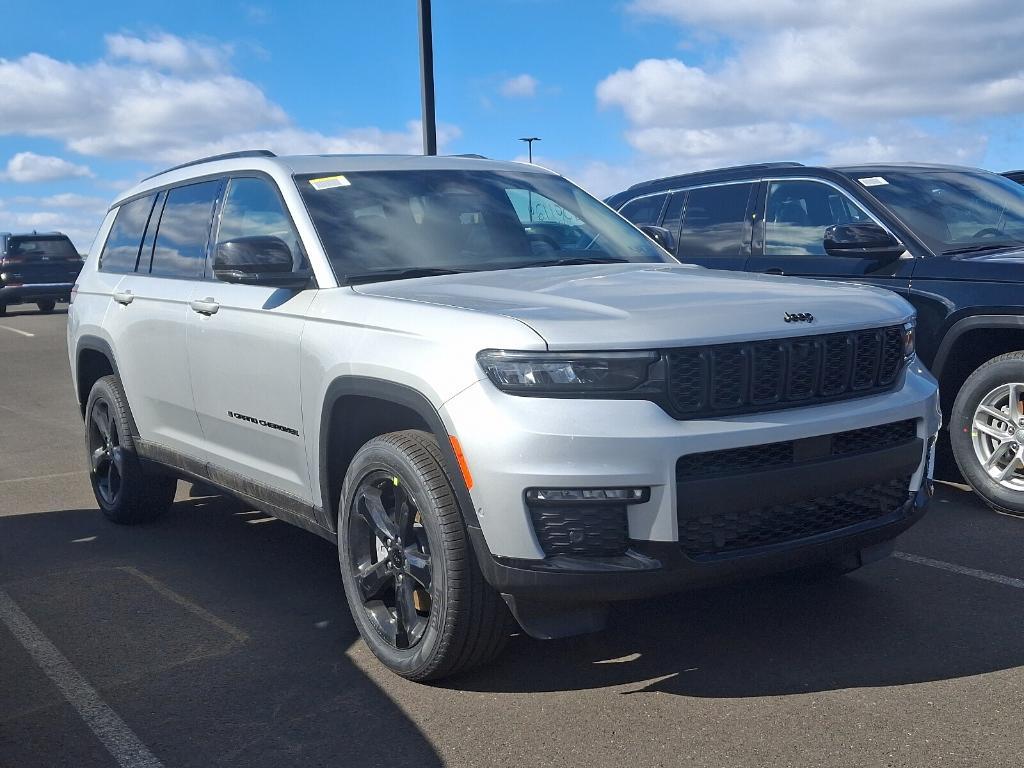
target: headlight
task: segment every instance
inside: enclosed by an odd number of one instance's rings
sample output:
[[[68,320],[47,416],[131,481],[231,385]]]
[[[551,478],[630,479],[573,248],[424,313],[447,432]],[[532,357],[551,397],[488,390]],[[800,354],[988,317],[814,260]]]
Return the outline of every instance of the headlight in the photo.
[[[916,320],[912,320],[904,324],[904,331],[903,335],[904,345],[904,359],[908,361],[912,358],[916,350]]]
[[[476,357],[493,384],[504,391],[522,394],[561,393],[620,392],[633,389],[646,382],[650,365],[659,357],[655,352],[546,353],[542,352],[515,352],[500,350],[483,350]]]

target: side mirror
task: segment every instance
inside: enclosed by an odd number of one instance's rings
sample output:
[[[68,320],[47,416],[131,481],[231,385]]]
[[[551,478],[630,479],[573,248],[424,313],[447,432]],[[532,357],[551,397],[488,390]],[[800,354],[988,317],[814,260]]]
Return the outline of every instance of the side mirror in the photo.
[[[826,228],[824,234],[824,249],[830,255],[872,259],[883,262],[896,260],[905,250],[903,244],[881,226],[873,222],[864,222],[851,224],[833,225]]]
[[[274,287],[302,289],[307,286],[312,274],[307,270],[295,272],[292,251],[283,240],[274,236],[249,236],[225,241],[218,244],[214,257],[213,271],[216,279],[226,282]]]
[[[673,253],[675,249],[674,239],[672,233],[667,229],[653,225],[642,225],[638,228],[645,234],[669,253]]]

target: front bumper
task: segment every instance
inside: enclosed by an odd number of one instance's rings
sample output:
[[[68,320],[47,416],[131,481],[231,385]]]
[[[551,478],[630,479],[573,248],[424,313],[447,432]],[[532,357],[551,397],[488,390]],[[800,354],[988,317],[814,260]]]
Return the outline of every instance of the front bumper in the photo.
[[[49,283],[16,285],[0,287],[0,304],[7,305],[47,300],[69,301],[73,285],[70,281],[66,283]]]
[[[873,550],[906,529],[923,514],[931,489],[926,474],[927,448],[940,425],[936,382],[926,370],[914,361],[899,388],[886,393],[838,403],[719,419],[677,421],[649,401],[539,399],[505,395],[483,380],[447,402],[441,412],[451,434],[458,436],[475,482],[471,495],[476,519],[470,528],[485,577],[500,591],[518,596],[570,601],[625,599],[737,579]],[[709,561],[688,558],[679,543],[677,460],[684,455],[805,439],[912,419],[916,426],[917,452],[911,459],[906,501],[900,509],[870,522]],[[627,507],[629,547],[628,554],[611,558],[545,557],[523,494],[530,487],[639,487],[650,488],[650,500]],[[793,477],[782,479],[793,484],[822,487],[822,482]],[[698,503],[709,505],[711,499],[705,495]],[[698,498],[684,497],[683,505]],[[836,476],[838,486],[847,478]]]

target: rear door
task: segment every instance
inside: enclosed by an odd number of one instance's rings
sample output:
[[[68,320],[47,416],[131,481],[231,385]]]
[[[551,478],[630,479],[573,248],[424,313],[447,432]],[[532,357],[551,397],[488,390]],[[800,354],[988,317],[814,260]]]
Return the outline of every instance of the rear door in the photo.
[[[676,256],[680,261],[718,269],[743,270],[751,251],[751,213],[757,184],[749,180],[698,187],[674,193],[665,212],[663,226],[671,232],[676,240]]]
[[[765,181],[762,188],[753,252],[746,267],[750,271],[809,277],[824,277],[872,283],[896,290],[906,290],[913,270],[913,258],[907,258],[881,263],[876,259],[828,254],[824,248],[824,233],[827,226],[872,221],[882,224],[873,217],[846,191],[828,182],[812,179],[776,179]]]
[[[207,446],[212,478],[223,486],[238,488],[240,478],[251,480],[312,504],[302,425],[300,386],[300,344],[306,313],[316,291],[314,287],[300,291],[263,286],[227,283],[212,279],[212,263],[217,244],[237,238],[271,236],[282,239],[292,251],[295,270],[308,268],[294,224],[274,182],[265,176],[230,178],[218,218],[206,281],[193,283],[193,307],[187,311],[189,360],[196,408]],[[276,499],[279,504],[289,507],[288,500]]]
[[[141,437],[196,461],[205,461],[203,438],[194,403],[186,338],[192,314],[189,304],[196,284],[203,278],[215,203],[223,186],[220,179],[175,187],[156,196],[148,213],[144,239],[135,254],[129,244],[111,253],[121,260],[126,273],[113,292],[113,303],[105,319],[116,345],[115,353],[124,385]],[[108,259],[105,251],[101,270]],[[140,219],[147,206],[141,205]]]

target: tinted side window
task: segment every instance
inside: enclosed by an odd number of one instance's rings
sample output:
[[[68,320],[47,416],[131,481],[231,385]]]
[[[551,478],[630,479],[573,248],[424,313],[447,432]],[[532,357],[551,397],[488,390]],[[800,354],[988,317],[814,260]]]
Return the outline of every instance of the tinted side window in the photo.
[[[636,225],[654,225],[658,223],[663,205],[668,193],[639,198],[629,202],[619,210],[621,215]]]
[[[748,228],[745,218],[753,183],[743,183],[693,189],[688,192],[684,208],[677,252],[680,258],[731,257],[746,255],[749,251]]]
[[[99,267],[101,271],[119,273],[129,273],[135,271],[143,236],[153,207],[154,194],[124,203],[119,208],[100,257]]]
[[[155,275],[183,278],[200,278],[204,272],[213,208],[221,183],[217,181],[211,181],[169,189],[157,232],[153,255],[151,273]]]
[[[264,179],[244,177],[231,179],[227,188],[218,231],[218,243],[238,238],[261,236],[271,236],[279,238],[287,244],[292,252],[295,269],[305,266],[297,234],[278,194],[273,184]]]
[[[854,223],[870,220],[867,214],[845,195],[829,185],[811,181],[780,181],[771,183],[767,198],[765,222],[765,255],[827,255],[823,245],[824,231],[830,225]]]

